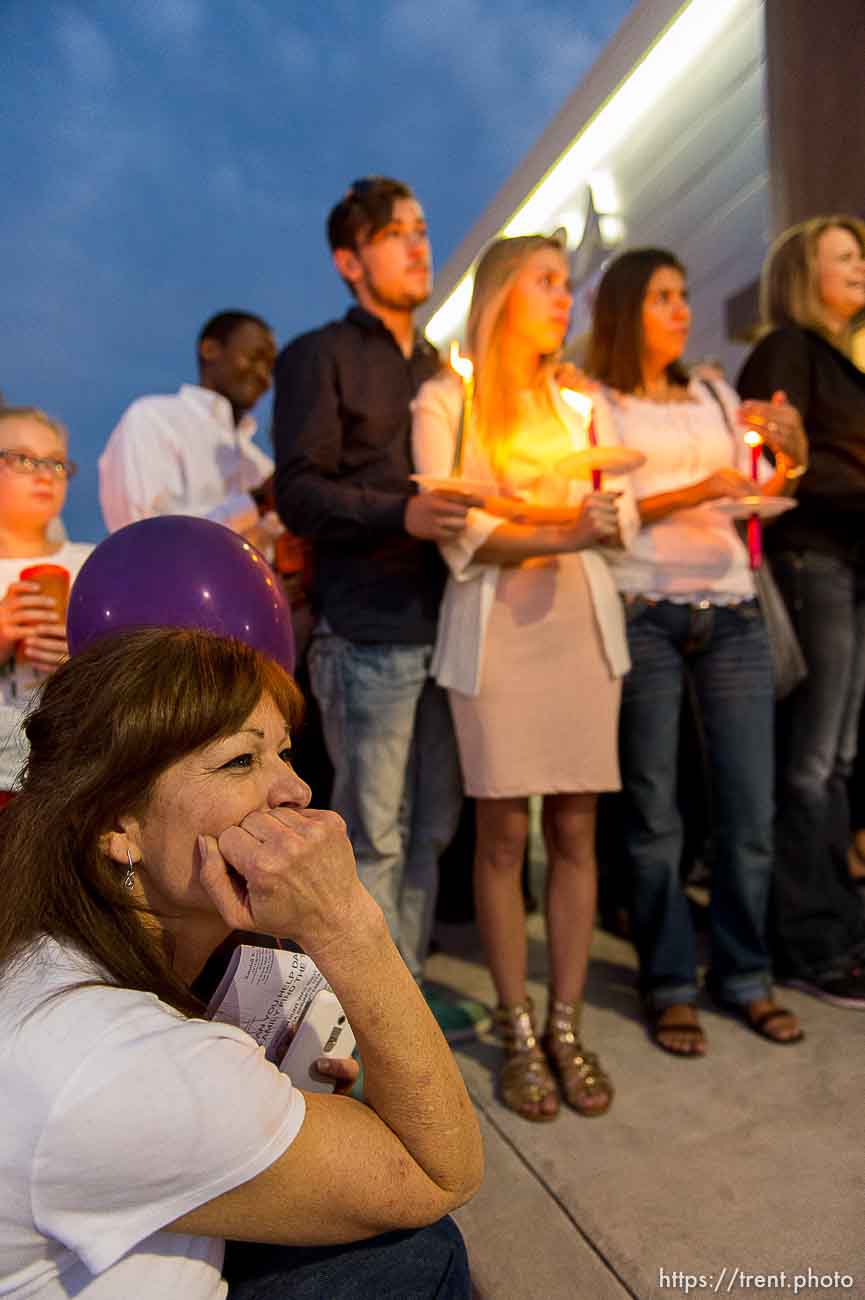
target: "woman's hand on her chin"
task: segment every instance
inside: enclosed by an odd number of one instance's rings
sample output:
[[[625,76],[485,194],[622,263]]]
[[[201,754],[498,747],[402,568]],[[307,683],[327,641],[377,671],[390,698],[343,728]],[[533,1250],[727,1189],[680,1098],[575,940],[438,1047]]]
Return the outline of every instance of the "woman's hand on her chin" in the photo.
[[[217,837],[198,836],[202,883],[224,921],[232,927],[293,938],[312,956],[361,923],[372,900],[358,880],[354,855],[342,818],[330,811],[284,807],[250,813],[238,826],[230,826]]]

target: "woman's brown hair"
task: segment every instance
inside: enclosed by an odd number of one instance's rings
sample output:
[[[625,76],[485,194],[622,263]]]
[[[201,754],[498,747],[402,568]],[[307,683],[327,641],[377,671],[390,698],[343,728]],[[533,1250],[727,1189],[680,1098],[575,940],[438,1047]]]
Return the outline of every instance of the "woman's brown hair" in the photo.
[[[768,253],[762,271],[760,289],[761,322],[764,331],[792,325],[818,332],[835,346],[849,354],[853,333],[847,328],[841,337],[827,330],[820,301],[817,264],[818,245],[822,235],[831,229],[838,228],[848,231],[858,242],[861,253],[865,257],[865,222],[851,215],[816,216],[789,228],[775,240]]]
[[[170,958],[148,914],[121,889],[122,870],[100,850],[100,838],[122,815],[144,811],[159,776],[178,760],[217,739],[239,730],[264,693],[271,696],[292,730],[301,716],[302,702],[298,689],[283,669],[245,644],[196,630],[151,628],[124,633],[98,642],[60,667],[48,680],[24,727],[30,748],[21,792],[0,815],[0,970],[41,935],[68,943],[94,962],[108,984],[150,992],[187,1014],[200,1014],[201,1006],[173,970]]]
[[[643,385],[642,357],[643,351],[642,308],[650,280],[657,269],[669,267],[686,277],[685,268],[671,251],[655,248],[640,248],[621,254],[610,263],[599,284],[594,301],[592,327],[585,364],[586,372],[613,388],[625,393],[633,393]],[[665,370],[671,383],[688,386],[688,373],[679,361],[674,361]]]

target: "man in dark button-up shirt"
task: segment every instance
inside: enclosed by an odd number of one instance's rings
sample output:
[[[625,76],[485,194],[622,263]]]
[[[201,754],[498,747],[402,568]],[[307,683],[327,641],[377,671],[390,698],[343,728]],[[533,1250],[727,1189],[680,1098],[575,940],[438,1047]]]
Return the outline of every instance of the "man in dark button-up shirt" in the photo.
[[[438,370],[438,357],[431,345],[419,337],[406,358],[387,326],[369,310],[355,305],[344,319],[294,340],[277,362],[274,431],[278,460],[276,488],[280,512],[295,521],[294,531],[315,540],[315,604],[334,632],[357,643],[429,644],[435,640],[438,606],[445,579],[444,565],[434,545],[410,534],[405,528],[406,505],[436,500],[417,496],[412,482],[410,403],[421,383]]]
[[[431,258],[423,211],[407,186],[384,177],[357,182],[330,214],[328,231],[334,264],[357,301],[345,318],[297,338],[284,349],[275,368],[274,438],[277,461],[275,488],[278,510],[291,531],[314,540],[315,559],[314,600],[318,621],[309,654],[310,680],[321,709],[326,742],[335,771],[332,805],[345,818],[363,882],[380,904],[409,967],[419,980],[428,947],[437,882],[438,858],[454,834],[461,802],[458,763],[446,695],[428,675],[445,572],[435,543],[452,538],[465,526],[466,505],[417,491],[411,480],[411,402],[420,385],[438,370],[438,354],[415,330],[413,313],[431,292]]]

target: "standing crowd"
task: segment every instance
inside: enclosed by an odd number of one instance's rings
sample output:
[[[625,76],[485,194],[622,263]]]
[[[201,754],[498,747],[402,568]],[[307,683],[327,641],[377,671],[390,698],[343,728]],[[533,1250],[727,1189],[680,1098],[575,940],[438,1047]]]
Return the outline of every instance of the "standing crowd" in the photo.
[[[804,1038],[797,1017],[774,1000],[773,977],[846,1008],[865,1009],[865,907],[850,868],[850,784],[865,682],[865,374],[851,360],[851,329],[865,310],[865,224],[850,216],[819,217],[784,232],[763,268],[762,332],[734,387],[684,366],[691,317],[686,269],[671,251],[642,247],[613,257],[598,285],[583,372],[560,363],[572,306],[567,250],[558,234],[495,239],[477,262],[464,346],[473,366],[473,397],[414,324],[432,289],[430,243],[421,204],[403,182],[375,176],[354,182],[326,224],[334,266],[354,300],[346,315],[277,348],[271,327],[249,311],[220,312],[198,336],[198,383],[132,403],[100,457],[100,499],[109,531],[154,515],[189,514],[227,525],[272,559],[313,555],[307,586],[314,619],[304,661],[333,771],[332,814],[313,813],[284,746],[299,717],[295,687],[260,656],[163,629],[67,658],[63,610],[21,571],[48,561],[76,575],[92,548],[67,540],[59,519],[73,466],[64,428],[33,407],[0,407],[0,780],[8,807],[0,816],[0,871],[33,833],[35,801],[70,782],[63,852],[88,863],[76,917],[42,898],[42,929],[13,890],[0,917],[0,1022],[45,994],[58,1017],[72,948],[128,994],[128,1012],[157,1043],[197,1010],[191,987],[211,953],[235,929],[291,936],[314,955],[342,1000],[360,1044],[371,1120],[343,1096],[311,1101],[239,1057],[240,1042],[184,1041],[184,1052],[210,1051],[227,1096],[256,1095],[255,1122],[198,1153],[183,1190],[157,1190],[155,1172],[140,1173],[149,1212],[133,1199],[110,1235],[75,1214],[63,1170],[40,1171],[45,1210],[21,1211],[25,1263],[0,1215],[0,1290],[59,1273],[56,1241],[75,1256],[74,1281],[96,1297],[99,1275],[156,1232],[162,1269],[178,1243],[229,1237],[301,1249],[320,1288],[324,1269],[361,1267],[339,1243],[409,1231],[430,1265],[430,1289],[395,1294],[465,1295],[461,1242],[445,1216],[478,1185],[477,1129],[440,1031],[456,1039],[460,1008],[421,990],[438,886],[438,862],[457,830],[464,794],[475,800],[474,886],[477,920],[497,1000],[501,1101],[529,1121],[552,1121],[563,1103],[588,1118],[604,1115],[615,1099],[611,1070],[584,1041],[582,1006],[597,900],[597,800],[615,792],[621,813],[618,870],[626,881],[647,1029],[658,1048],[688,1059],[710,1050],[700,1017],[697,937],[682,883],[683,814],[678,797],[682,708],[691,702],[702,739],[712,819],[707,994],[767,1043],[791,1047]],[[542,796],[550,991],[541,1019],[527,993],[523,869],[532,796]],[[364,1158],[369,1208],[330,1170],[326,1206],[311,1193],[275,1228],[287,1184],[320,1168],[328,1132]],[[7,996],[6,973],[42,931],[54,947],[45,979]],[[130,1053],[124,1071],[146,1070],[110,1012],[93,1003],[82,1031]],[[252,409],[274,379],[273,460],[254,445]],[[778,638],[798,638],[804,675],[779,701]],[[116,954],[96,916],[116,906],[134,960]],[[134,907],[160,916],[167,963],[147,949]],[[747,517],[764,514],[765,567],[757,572]],[[257,1293],[225,1260],[228,1295],[243,1300]],[[89,1167],[66,1130],[56,1131],[62,1158]],[[398,1079],[424,1112],[417,1125],[398,1104]],[[79,1119],[105,1103],[99,1090],[74,1098]],[[185,824],[197,829],[194,869],[179,846]],[[569,387],[592,397],[590,421],[567,402]],[[198,712],[173,736],[184,690]],[[625,450],[638,468],[613,478],[608,469]],[[160,1274],[128,1294],[168,1294]],[[191,1246],[186,1255],[218,1271],[223,1260]],[[305,1215],[331,1213],[331,1228],[311,1233]],[[261,884],[262,862],[280,876],[277,891]],[[763,440],[759,458],[744,442],[749,429]],[[188,1294],[225,1295],[212,1280]],[[413,1026],[400,1046],[394,1016]],[[139,1000],[154,993],[168,1020]],[[119,868],[133,904],[111,883]],[[370,1279],[394,1249],[368,1261]],[[176,1086],[164,1061],[158,1087]],[[91,698],[93,719],[72,721]],[[253,733],[252,758],[235,740]]]

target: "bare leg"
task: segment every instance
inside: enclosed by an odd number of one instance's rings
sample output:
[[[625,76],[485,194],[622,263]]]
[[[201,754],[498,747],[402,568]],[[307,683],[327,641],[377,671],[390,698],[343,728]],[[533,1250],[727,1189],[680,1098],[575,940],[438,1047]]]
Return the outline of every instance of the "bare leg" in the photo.
[[[521,887],[521,871],[528,831],[528,801],[524,798],[478,799],[476,806],[476,838],[474,880],[477,920],[487,960],[496,989],[500,1006],[511,1006],[524,1002],[526,997],[526,953],[525,912]]]
[[[614,1091],[596,1056],[582,1046],[580,1027],[581,1007],[596,909],[597,877],[595,850],[596,809],[597,801],[595,794],[562,794],[547,797],[544,802],[544,829],[548,860],[547,919],[550,954],[551,993],[544,1044],[548,1057],[557,1074],[565,1101],[584,1116],[601,1115],[609,1109]]]
[[[543,826],[548,859],[547,909],[547,926],[550,955],[550,982],[553,997],[565,1003],[577,1003],[582,998],[595,919],[597,891],[597,871],[595,855],[595,836],[597,797],[593,794],[561,794],[545,797],[543,812]]]
[[[526,1006],[526,952],[525,913],[521,885],[521,871],[528,831],[528,800],[524,798],[478,799],[476,807],[476,841],[474,879],[477,921],[499,1003],[496,1016],[506,1055],[500,1079],[502,1101],[527,1119],[551,1119],[558,1111],[558,1095],[543,1054],[535,1038]]]

